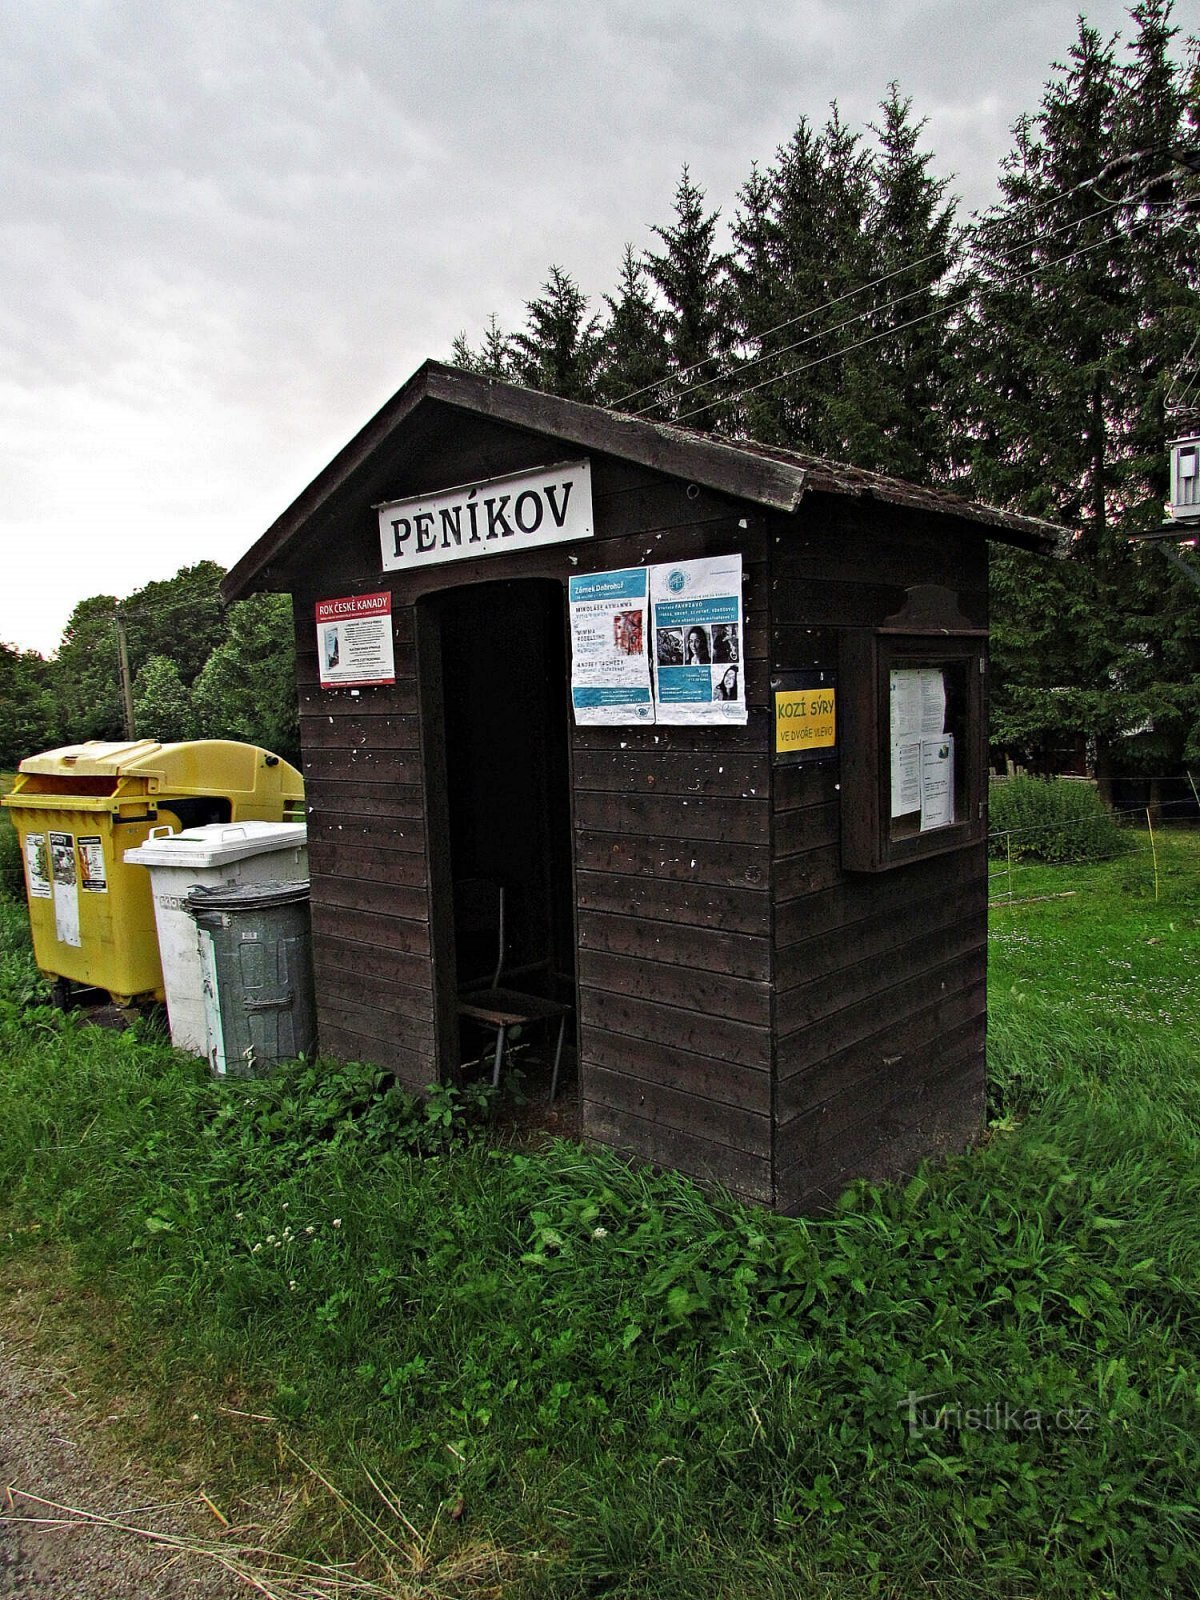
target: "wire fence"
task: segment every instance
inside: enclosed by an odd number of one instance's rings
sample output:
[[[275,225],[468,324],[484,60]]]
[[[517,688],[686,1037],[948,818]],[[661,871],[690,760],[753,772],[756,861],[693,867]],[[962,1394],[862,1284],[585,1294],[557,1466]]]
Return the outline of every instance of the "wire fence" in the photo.
[[[1109,815],[1119,826],[1124,846],[1117,857],[1126,864],[1124,879],[1130,891],[1160,901],[1167,892],[1174,892],[1183,873],[1189,890],[1200,896],[1200,830],[1193,806],[1183,800],[1158,806],[1158,819],[1149,807],[1131,807],[1115,810]],[[1059,823],[1038,824],[1020,828],[994,830],[989,833],[988,909],[1030,904],[1049,899],[1067,899],[1086,892],[1094,882],[1093,868],[1103,860],[1081,848],[1079,859],[1050,862],[1023,853],[1032,836],[1083,834],[1095,830],[1095,817]]]

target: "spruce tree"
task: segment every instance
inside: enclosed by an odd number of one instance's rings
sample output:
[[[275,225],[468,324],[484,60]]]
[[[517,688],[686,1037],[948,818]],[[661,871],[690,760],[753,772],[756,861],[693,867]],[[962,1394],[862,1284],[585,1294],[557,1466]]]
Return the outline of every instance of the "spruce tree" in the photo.
[[[527,325],[510,339],[512,377],[519,383],[573,400],[592,401],[595,397],[600,351],[600,317],[587,315],[588,299],[568,272],[552,265],[541,296],[527,303]]]
[[[451,364],[468,372],[508,380],[513,376],[510,338],[502,332],[495,313],[490,316],[478,351],[472,348],[464,330],[454,339],[451,351]]]
[[[674,197],[675,221],[671,227],[653,227],[664,248],[648,254],[645,267],[663,298],[662,325],[667,344],[669,367],[675,381],[668,387],[672,413],[690,427],[708,432],[720,426],[726,413],[720,399],[722,362],[729,349],[726,259],[715,244],[719,211],[705,211],[704,192],[694,184],[685,165]]]
[[[881,106],[881,123],[872,128],[880,144],[872,169],[872,204],[866,221],[876,285],[871,295],[876,306],[859,337],[874,337],[852,370],[866,380],[857,397],[860,420],[857,440],[850,445],[855,462],[920,483],[944,480],[948,469],[952,343],[945,280],[958,259],[960,245],[953,202],[945,199],[950,180],[930,175],[931,153],[918,148],[925,123],[912,121],[911,104],[893,81]]]
[[[840,351],[855,338],[839,325],[854,321],[870,304],[858,294],[873,276],[865,226],[870,203],[870,160],[859,136],[845,127],[835,106],[824,129],[817,134],[804,117],[768,172],[744,187],[734,230],[735,318],[748,365],[735,373],[743,427],[752,436],[828,455],[846,457],[850,428],[845,396],[854,385]]]
[[[1102,782],[1118,763],[1159,769],[1178,758],[1192,714],[1190,685],[1196,669],[1194,591],[1185,594],[1154,551],[1131,547],[1128,534],[1159,518],[1167,441],[1161,406],[1173,299],[1195,304],[1195,245],[1183,245],[1175,261],[1159,226],[1152,151],[1164,162],[1181,122],[1177,72],[1167,57],[1170,5],[1151,0],[1133,12],[1140,29],[1129,66],[1119,68],[1113,46],[1082,22],[1067,65],[1057,68],[1036,118],[1023,119],[1002,179],[1003,203],[976,227],[976,274],[966,348],[973,385],[966,409],[971,423],[970,486],[980,497],[1051,517],[1069,528],[1068,569],[1050,576],[1011,552],[994,554],[994,720],[997,731],[1009,730],[1016,753],[1036,764],[1057,748],[1091,746]]]
[[[617,295],[604,297],[609,313],[603,340],[597,384],[598,399],[605,404],[639,412],[651,418],[666,416],[667,406],[663,381],[669,373],[669,352],[662,314],[649,287],[644,263],[636,256],[632,245],[626,244]]]

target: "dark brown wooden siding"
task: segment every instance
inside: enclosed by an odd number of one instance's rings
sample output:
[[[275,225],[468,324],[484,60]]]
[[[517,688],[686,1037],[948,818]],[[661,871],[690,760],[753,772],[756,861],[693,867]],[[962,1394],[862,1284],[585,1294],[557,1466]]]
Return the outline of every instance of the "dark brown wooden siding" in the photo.
[[[886,1177],[912,1168],[922,1157],[967,1144],[982,1120],[987,862],[978,846],[874,875],[847,874],[840,865],[840,807],[855,805],[855,795],[840,790],[840,765],[775,768],[772,791],[772,893],[775,1063],[773,1162],[776,1206],[791,1213],[822,1209],[853,1176]],[[773,665],[779,669],[836,668],[844,629],[873,629],[901,608],[909,585],[938,584],[954,590],[963,613],[979,627],[986,623],[986,550],[979,533],[917,514],[814,497],[793,518],[776,520],[771,583]]]
[[[575,728],[572,735],[582,1127],[585,1136],[771,1204],[770,811],[767,718],[766,530],[763,518],[735,502],[625,465],[593,462],[597,539],[576,551],[579,571],[743,552],[746,614],[743,656],[751,722],[743,728]]]
[[[296,598],[297,671],[311,870],[314,977],[322,1050],[343,1059],[367,1060],[390,1069],[415,1090],[437,1079],[423,769],[411,608],[397,608],[393,618],[397,680],[394,686],[350,690],[319,687],[313,600],[371,588],[370,584],[346,583],[333,573],[326,584]]]
[[[386,1065],[417,1090],[451,1068],[453,1030],[435,970],[445,895],[431,896],[429,802],[438,752],[422,725],[422,707],[438,700],[428,674],[418,683],[417,602],[438,590],[504,579],[553,578],[565,589],[570,574],[742,551],[747,615],[743,655],[750,719],[746,728],[571,728],[571,750],[580,1094],[584,1136],[791,1212],[820,1207],[858,1172],[882,1176],[969,1138],[980,1122],[982,1091],[985,863],[977,847],[863,878],[842,871],[840,767],[773,768],[770,751],[770,671],[835,666],[844,630],[873,628],[901,607],[908,585],[944,584],[975,623],[986,622],[986,546],[978,530],[889,506],[810,496],[793,517],[771,514],[614,458],[593,455],[594,540],[449,565],[382,580],[371,502],[550,463],[572,453],[552,440],[473,417],[418,428],[403,454],[371,460],[354,495],[312,538],[320,553],[294,575],[299,687],[313,882],[314,961],[322,1049]],[[318,687],[313,600],[386,587],[393,591],[397,681],[391,688],[329,691]]]

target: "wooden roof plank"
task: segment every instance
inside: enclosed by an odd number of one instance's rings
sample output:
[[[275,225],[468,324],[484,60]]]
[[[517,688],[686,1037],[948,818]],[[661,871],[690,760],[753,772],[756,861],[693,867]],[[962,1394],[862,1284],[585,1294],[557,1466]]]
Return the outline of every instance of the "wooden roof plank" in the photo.
[[[310,528],[313,521],[375,453],[399,434],[417,409],[431,404],[494,420],[591,451],[608,454],[772,510],[792,513],[807,491],[879,501],[983,525],[1008,542],[1045,553],[1053,552],[1064,532],[1047,523],[972,502],[940,490],[924,488],[869,471],[753,441],[725,439],[576,402],[428,360],[331,461],[228,573],[220,588],[227,601],[271,585],[270,567]]]

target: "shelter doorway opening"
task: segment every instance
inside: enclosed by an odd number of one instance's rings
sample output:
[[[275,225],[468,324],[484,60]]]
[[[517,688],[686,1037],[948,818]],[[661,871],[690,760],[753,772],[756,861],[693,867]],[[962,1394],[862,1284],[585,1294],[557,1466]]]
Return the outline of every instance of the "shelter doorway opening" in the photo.
[[[457,1062],[492,1069],[498,1034],[472,1019],[460,1002],[473,990],[501,987],[575,1007],[575,945],[569,752],[569,684],[563,590],[554,580],[527,579],[468,585],[434,597],[436,667],[440,678],[440,727],[444,787],[440,805],[435,795],[429,821],[442,834],[441,865],[433,885],[441,910],[435,921],[435,969],[449,1038],[457,1031]],[[559,1026],[534,1024],[514,1030],[501,1074],[520,1069],[523,1093],[538,1102],[548,1095]],[[567,1022],[558,1093],[573,1076],[575,1030],[573,1015]],[[437,726],[426,729],[427,746],[437,738]]]

